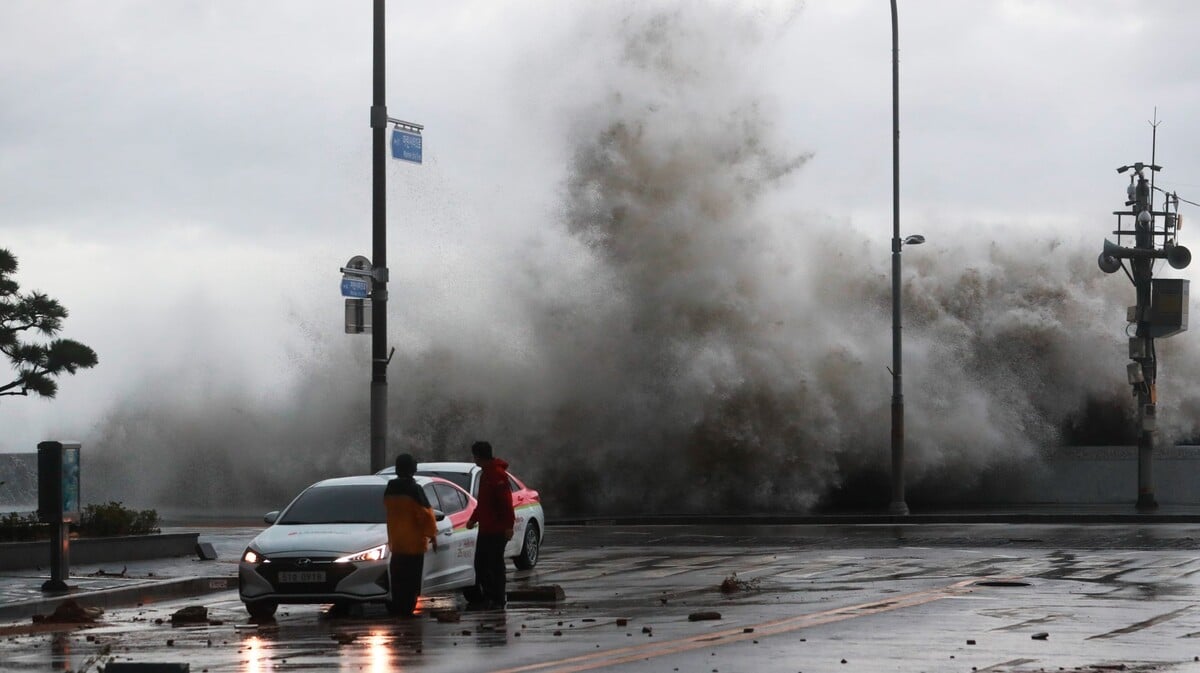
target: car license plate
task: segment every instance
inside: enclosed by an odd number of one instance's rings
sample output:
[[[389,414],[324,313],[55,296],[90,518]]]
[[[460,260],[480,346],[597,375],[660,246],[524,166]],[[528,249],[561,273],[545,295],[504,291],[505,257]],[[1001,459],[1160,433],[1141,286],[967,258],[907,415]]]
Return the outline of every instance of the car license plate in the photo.
[[[326,579],[326,574],[322,571],[280,571],[278,574],[278,579],[280,583],[323,583]]]

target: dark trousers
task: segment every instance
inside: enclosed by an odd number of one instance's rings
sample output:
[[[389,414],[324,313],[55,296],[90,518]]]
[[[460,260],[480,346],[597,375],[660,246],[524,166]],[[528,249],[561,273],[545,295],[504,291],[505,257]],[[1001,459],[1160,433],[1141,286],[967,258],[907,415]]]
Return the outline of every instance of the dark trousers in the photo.
[[[394,614],[411,615],[416,607],[417,600],[421,590],[423,573],[424,554],[416,555],[393,554],[390,559],[389,566],[392,601],[389,607]]]
[[[503,533],[486,533],[480,532],[477,537],[474,565],[476,576],[476,581],[485,599],[498,606],[503,606],[506,601],[506,594],[505,590],[506,574],[504,551],[507,541]]]

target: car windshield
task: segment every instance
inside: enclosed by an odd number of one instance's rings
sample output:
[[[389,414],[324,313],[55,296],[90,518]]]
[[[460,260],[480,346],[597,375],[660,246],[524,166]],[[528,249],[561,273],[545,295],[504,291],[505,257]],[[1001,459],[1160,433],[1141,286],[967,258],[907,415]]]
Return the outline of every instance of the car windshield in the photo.
[[[471,477],[470,473],[451,471],[418,470],[416,474],[423,476],[438,477],[450,481],[469,493]]]
[[[314,487],[303,492],[286,510],[277,523],[283,525],[350,523],[386,523],[386,512],[383,500],[384,483]]]

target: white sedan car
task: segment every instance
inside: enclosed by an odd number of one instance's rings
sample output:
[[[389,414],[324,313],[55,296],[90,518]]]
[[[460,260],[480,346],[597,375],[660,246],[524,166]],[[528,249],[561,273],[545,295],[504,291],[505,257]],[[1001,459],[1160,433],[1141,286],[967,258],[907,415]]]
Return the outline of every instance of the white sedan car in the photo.
[[[505,553],[518,569],[531,569],[537,564],[545,530],[545,520],[539,494],[510,473],[509,481],[516,518],[513,537],[506,547]],[[472,496],[472,511],[478,494],[479,478],[482,470],[472,462],[424,462],[418,464],[417,475],[443,479],[454,483]],[[394,467],[388,467],[376,474],[383,475],[395,474]]]
[[[388,573],[390,555],[387,543],[386,517],[383,496],[388,477],[371,475],[329,479],[313,484],[298,495],[282,512],[269,512],[263,519],[271,525],[252,540],[239,562],[239,595],[251,617],[270,618],[280,603],[323,603],[346,604],[372,602],[389,603],[391,598]],[[439,550],[426,552],[422,594],[474,587],[475,581],[473,563],[476,531],[464,527],[475,502],[464,490],[444,479],[417,477],[436,513]]]

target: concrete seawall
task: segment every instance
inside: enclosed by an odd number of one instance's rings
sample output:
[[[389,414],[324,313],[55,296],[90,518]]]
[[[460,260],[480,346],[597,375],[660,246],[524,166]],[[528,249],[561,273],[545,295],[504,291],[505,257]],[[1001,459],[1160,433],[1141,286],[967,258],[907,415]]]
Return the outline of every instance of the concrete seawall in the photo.
[[[195,555],[198,533],[168,533],[162,534],[105,538],[84,538],[70,540],[70,564],[89,564],[187,556]],[[0,543],[0,570],[6,570],[48,567],[50,562],[50,540]]]
[[[1059,447],[1047,451],[1040,461],[1020,466],[1005,466],[988,475],[982,487],[961,495],[960,502],[984,505],[1027,505],[1044,504],[1067,505],[1104,505],[1136,502],[1138,490],[1137,448],[1132,446]],[[1200,505],[1200,446],[1165,446],[1154,450],[1152,462],[1152,480],[1157,501],[1164,505]]]

